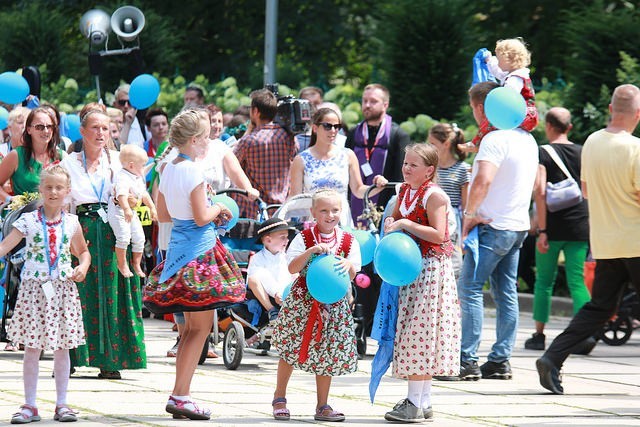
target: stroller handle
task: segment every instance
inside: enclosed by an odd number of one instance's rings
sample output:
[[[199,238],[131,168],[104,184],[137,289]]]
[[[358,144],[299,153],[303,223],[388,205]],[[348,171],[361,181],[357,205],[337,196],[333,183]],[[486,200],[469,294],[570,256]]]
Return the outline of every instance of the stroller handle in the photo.
[[[363,212],[362,212],[364,216],[368,217],[367,224],[368,222],[368,230],[373,233],[377,233],[378,229],[376,225],[372,219],[368,216],[370,212],[369,204],[370,202],[370,194],[374,189],[379,188],[375,185],[370,185],[365,191],[363,198]],[[394,188],[401,183],[394,182],[388,182],[383,188]]]
[[[255,198],[255,203],[258,205],[260,220],[268,219],[267,204],[259,197]],[[216,194],[221,194],[230,193],[243,195],[248,197],[248,193],[246,190],[237,188],[226,188],[228,189],[223,189],[216,192]]]

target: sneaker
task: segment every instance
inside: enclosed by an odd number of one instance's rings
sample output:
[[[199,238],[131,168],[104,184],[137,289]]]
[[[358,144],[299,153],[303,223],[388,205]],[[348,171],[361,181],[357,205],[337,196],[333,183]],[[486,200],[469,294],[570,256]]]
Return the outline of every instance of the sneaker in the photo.
[[[482,378],[487,379],[495,379],[508,380],[512,379],[512,373],[509,361],[508,360],[503,362],[498,362],[488,361],[479,368],[482,374]]]
[[[276,320],[278,316],[279,310],[278,308],[274,307],[268,311],[268,316],[270,323]]]
[[[479,380],[482,374],[480,369],[478,366],[477,361],[471,361],[467,362],[461,361],[460,371],[459,378],[460,380],[471,381],[475,381]]]
[[[385,414],[385,419],[388,421],[411,422],[421,422],[425,419],[423,413],[422,409],[417,407],[416,407],[407,397],[394,406],[393,410]]]
[[[561,395],[563,394],[562,380],[560,376],[559,368],[549,359],[545,355],[536,360],[536,366],[539,376],[539,381],[542,386],[553,393]]]
[[[545,350],[545,335],[542,333],[534,333],[531,338],[526,340],[524,345],[525,349],[534,350]]]
[[[424,408],[422,409],[425,420],[431,420],[433,417],[433,411],[431,406],[427,407],[429,408]]]
[[[174,359],[177,355],[178,348],[180,340],[180,336],[178,336],[174,345],[171,349],[167,351],[167,357],[174,357]]]

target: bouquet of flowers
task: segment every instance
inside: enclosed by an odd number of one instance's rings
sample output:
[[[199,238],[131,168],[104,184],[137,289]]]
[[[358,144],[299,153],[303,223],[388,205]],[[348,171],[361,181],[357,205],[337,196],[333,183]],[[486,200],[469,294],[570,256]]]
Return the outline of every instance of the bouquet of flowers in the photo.
[[[35,200],[39,200],[40,196],[38,192],[27,192],[20,195],[13,196],[10,203],[7,207],[9,210],[13,211],[17,210]]]

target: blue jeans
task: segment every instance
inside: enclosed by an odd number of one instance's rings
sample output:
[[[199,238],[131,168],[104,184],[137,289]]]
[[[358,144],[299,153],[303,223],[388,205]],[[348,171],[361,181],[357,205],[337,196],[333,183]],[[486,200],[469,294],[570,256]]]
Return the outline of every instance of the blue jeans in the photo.
[[[458,282],[458,288],[462,318],[461,360],[465,362],[478,361],[477,351],[480,344],[483,322],[484,309],[483,304],[483,287],[486,281],[490,281],[491,294],[496,304],[496,340],[488,357],[488,361],[499,362],[509,360],[516,337],[519,312],[517,292],[517,271],[520,248],[526,236],[527,231],[507,231],[494,229],[488,225],[480,224],[478,230],[479,252],[478,268],[470,252],[465,253],[461,276]]]

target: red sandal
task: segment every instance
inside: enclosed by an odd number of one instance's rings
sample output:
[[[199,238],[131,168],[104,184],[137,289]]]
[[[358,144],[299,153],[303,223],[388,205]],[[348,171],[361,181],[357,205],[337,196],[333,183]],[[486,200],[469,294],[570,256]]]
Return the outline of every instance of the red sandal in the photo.
[[[275,420],[282,421],[286,421],[290,420],[290,412],[286,407],[287,399],[284,397],[275,398],[272,402],[273,410],[273,416]],[[283,404],[286,406],[282,408],[274,408],[278,404]]]
[[[37,407],[32,406],[27,404],[23,404],[25,405],[20,406],[20,411],[12,415],[11,424],[24,424],[42,420],[40,416],[39,416]]]
[[[165,410],[175,416],[183,416],[192,420],[210,420],[211,411],[206,408],[201,408],[194,402],[190,400],[180,400],[171,395],[165,407]]]

